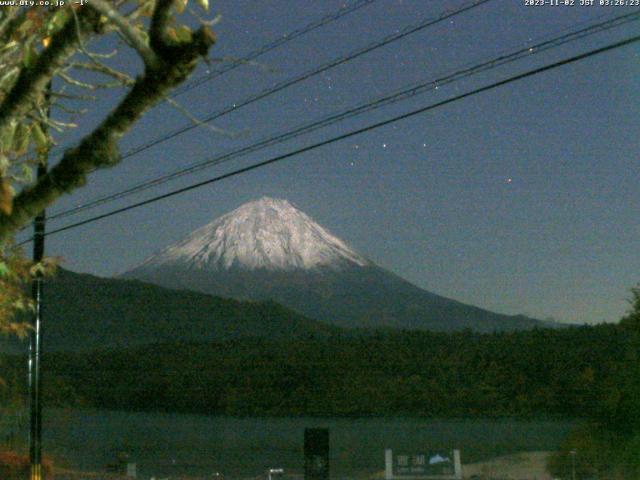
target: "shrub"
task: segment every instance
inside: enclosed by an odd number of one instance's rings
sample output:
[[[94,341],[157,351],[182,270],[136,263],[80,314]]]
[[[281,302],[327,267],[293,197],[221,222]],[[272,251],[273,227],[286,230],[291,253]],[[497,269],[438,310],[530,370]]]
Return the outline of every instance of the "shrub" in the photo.
[[[575,470],[577,478],[597,478],[609,480],[623,480],[640,479],[640,461],[637,456],[640,448],[640,435],[631,436],[618,433],[606,427],[599,425],[589,425],[576,429],[570,433],[558,452],[551,456],[547,465],[547,469],[553,476],[563,478],[572,478],[573,463],[575,459]]]

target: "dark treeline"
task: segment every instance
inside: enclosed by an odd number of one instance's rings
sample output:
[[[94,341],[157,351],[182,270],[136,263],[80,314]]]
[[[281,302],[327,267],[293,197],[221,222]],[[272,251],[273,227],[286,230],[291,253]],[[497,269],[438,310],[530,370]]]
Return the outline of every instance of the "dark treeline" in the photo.
[[[128,350],[101,351],[88,354],[46,354],[43,360],[46,389],[50,402],[73,404],[110,409],[155,410],[227,415],[334,415],[503,416],[550,416],[598,418],[623,423],[633,399],[629,398],[630,364],[638,343],[632,332],[620,326],[604,325],[569,329],[487,334],[464,332],[451,334],[408,331],[390,331],[344,335],[329,338],[283,341],[248,339],[206,344],[162,344]],[[22,360],[12,356],[2,361],[3,369],[15,372],[8,379],[24,378],[18,371]]]
[[[43,358],[45,404],[129,410],[182,412],[222,415],[264,416],[268,415],[486,417],[510,416],[525,418],[553,416],[584,419],[551,460],[549,467],[554,476],[566,478],[571,475],[575,451],[580,478],[595,476],[602,479],[640,478],[640,465],[637,454],[640,442],[640,290],[634,312],[619,324],[487,334],[469,332],[443,333],[408,331],[374,331],[285,340],[243,339],[201,344],[185,343],[160,344],[123,350],[106,350],[89,353],[46,353]],[[6,355],[0,359],[0,405],[22,403],[26,393],[26,358]]]

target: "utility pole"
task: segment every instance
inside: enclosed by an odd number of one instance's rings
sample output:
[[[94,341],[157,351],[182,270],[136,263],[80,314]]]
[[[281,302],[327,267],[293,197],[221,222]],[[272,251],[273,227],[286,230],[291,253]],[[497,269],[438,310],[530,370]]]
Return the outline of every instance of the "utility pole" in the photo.
[[[31,480],[42,480],[41,444],[42,432],[42,410],[41,395],[42,383],[40,369],[40,364],[42,348],[42,341],[41,336],[43,280],[41,272],[37,271],[32,281],[32,295],[34,303],[34,311],[32,319],[32,329],[30,333],[29,364],[29,391],[30,413],[30,451]],[[33,259],[34,263],[41,262],[44,252],[45,212],[43,211],[34,220],[34,238]],[[38,178],[46,172],[45,165],[38,165]]]
[[[31,325],[28,370],[29,382],[30,427],[29,444],[30,480],[42,480],[42,382],[40,368],[42,349],[42,333],[41,329],[42,319],[43,276],[39,268],[36,272],[32,281],[32,297],[34,304],[34,309]],[[41,262],[44,256],[45,236],[45,209],[35,217],[34,224],[33,251],[33,260],[34,264]],[[37,179],[41,179],[47,172],[48,149],[39,152],[39,163],[37,169]],[[49,114],[51,83],[46,86],[45,98],[47,119]],[[47,131],[48,126],[44,125],[43,131]]]

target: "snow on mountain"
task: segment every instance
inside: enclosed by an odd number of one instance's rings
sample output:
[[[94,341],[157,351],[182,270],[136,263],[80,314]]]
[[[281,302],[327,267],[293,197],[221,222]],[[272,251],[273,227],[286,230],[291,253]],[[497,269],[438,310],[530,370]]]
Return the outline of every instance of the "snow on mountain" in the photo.
[[[159,267],[178,267],[182,269],[222,271],[237,268],[244,270],[262,269],[288,271],[298,269],[308,270],[323,267],[339,269],[345,266],[367,266],[371,263],[286,200],[264,197],[258,200],[246,203],[233,211],[196,230],[180,241],[146,260],[136,270],[153,270]]]
[[[191,290],[215,296],[256,301],[272,300],[313,319],[349,328],[396,328],[452,331],[468,328],[485,332],[531,328],[546,325],[534,319],[498,314],[426,291],[369,261],[285,200],[264,198],[243,205],[197,230],[182,240],[148,259],[141,265],[123,274],[121,278],[134,279],[177,290]]]

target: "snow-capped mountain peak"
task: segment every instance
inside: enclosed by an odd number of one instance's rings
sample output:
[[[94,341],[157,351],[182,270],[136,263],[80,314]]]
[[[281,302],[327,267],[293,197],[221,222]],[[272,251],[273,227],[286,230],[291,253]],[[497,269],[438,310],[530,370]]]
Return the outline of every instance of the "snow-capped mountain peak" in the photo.
[[[196,230],[185,238],[156,255],[149,258],[137,268],[145,270],[163,266],[184,268],[196,270],[228,270],[233,268],[279,270],[312,269],[320,267],[339,268],[346,266],[365,266],[371,263],[286,200],[265,197],[246,203],[231,212]]]

